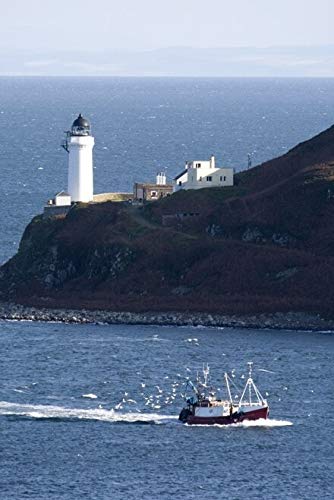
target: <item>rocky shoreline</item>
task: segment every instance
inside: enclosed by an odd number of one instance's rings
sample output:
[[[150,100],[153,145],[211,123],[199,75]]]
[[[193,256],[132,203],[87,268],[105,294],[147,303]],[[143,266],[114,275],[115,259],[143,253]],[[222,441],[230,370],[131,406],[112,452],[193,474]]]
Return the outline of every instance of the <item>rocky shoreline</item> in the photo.
[[[105,324],[156,325],[193,326],[228,327],[266,329],[284,329],[293,330],[334,331],[334,320],[321,318],[321,316],[295,312],[266,314],[248,315],[243,316],[202,313],[168,312],[149,312],[145,313],[125,312],[115,312],[103,310],[87,310],[36,308],[10,303],[0,303],[0,320],[56,322],[86,324]]]

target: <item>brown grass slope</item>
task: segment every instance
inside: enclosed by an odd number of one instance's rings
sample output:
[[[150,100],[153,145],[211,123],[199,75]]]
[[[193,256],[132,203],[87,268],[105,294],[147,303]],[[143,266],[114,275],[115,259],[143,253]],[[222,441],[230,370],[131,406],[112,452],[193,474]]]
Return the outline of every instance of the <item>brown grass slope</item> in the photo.
[[[32,221],[24,233],[18,253],[0,269],[0,298],[39,306],[82,307],[137,311],[153,310],[206,311],[232,313],[291,311],[305,311],[332,314],[334,293],[334,126],[314,138],[299,145],[285,155],[236,176],[236,186],[227,189],[216,188],[179,192],[168,198],[141,208],[110,202],[76,207],[63,219],[43,219],[39,216]],[[170,215],[168,226],[162,224],[166,215]],[[195,216],[182,216],[191,213],[199,214]]]

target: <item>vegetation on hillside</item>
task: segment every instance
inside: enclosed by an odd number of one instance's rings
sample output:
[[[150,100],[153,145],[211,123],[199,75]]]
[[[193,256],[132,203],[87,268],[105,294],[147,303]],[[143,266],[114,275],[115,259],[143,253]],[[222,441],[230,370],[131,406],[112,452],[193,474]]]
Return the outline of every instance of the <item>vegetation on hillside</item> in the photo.
[[[237,175],[235,187],[229,188],[214,188],[191,191],[180,191],[169,197],[138,208],[125,203],[109,202],[76,206],[66,217],[52,218],[35,217],[24,233],[18,253],[0,269],[0,291],[2,299],[40,306],[79,307],[137,311],[179,310],[234,313],[289,311],[305,311],[332,314],[334,287],[334,127],[298,146],[283,156]]]

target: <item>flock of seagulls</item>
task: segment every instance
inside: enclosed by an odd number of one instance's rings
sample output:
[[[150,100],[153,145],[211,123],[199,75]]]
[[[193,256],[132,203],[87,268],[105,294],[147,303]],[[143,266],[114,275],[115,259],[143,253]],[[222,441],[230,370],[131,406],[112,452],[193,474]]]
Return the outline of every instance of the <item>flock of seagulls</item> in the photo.
[[[189,367],[185,367],[185,375],[178,373],[174,376],[174,380],[170,380],[168,375],[165,376],[161,385],[156,385],[152,388],[147,387],[147,381],[141,381],[136,391],[136,399],[127,392],[123,393],[120,401],[110,409],[117,411],[125,409],[131,411],[131,408],[140,413],[143,411],[143,407],[153,410],[158,410],[174,403],[177,398],[185,399],[185,388],[190,378],[188,374],[193,371]],[[199,346],[198,338],[188,338],[183,341],[192,346]],[[90,393],[81,395],[83,398],[96,399],[97,395]],[[236,369],[232,369],[229,376],[233,379],[236,379]],[[257,370],[270,373],[274,373],[269,370],[261,369]],[[159,340],[158,335],[154,335],[152,340]],[[241,374],[240,379],[245,379],[245,375]],[[221,389],[217,387],[217,392],[220,393]],[[239,388],[233,383],[235,390]],[[227,356],[223,352],[221,356]],[[239,395],[233,396],[237,399]],[[285,386],[283,390],[288,390]],[[101,404],[98,408],[102,408]],[[268,391],[265,395],[268,396]]]
[[[184,384],[180,381],[181,375],[177,374],[178,378],[171,383],[167,389],[163,389],[160,385],[155,385],[153,391],[150,395],[149,393],[152,392],[147,390],[146,382],[140,382],[140,395],[144,402],[144,406],[145,406],[153,410],[157,410],[164,406],[172,404],[179,394],[177,389]],[[121,410],[129,405],[138,405],[138,401],[129,396],[128,392],[124,392],[122,400],[113,407],[114,410]],[[141,412],[141,411],[137,406],[136,411]],[[167,380],[170,378],[166,375],[165,380]]]
[[[165,406],[173,404],[177,397],[183,398],[184,396],[180,391],[189,379],[187,376],[182,376],[180,373],[175,374],[177,378],[170,383],[168,387],[164,389],[159,385],[155,385],[153,391],[148,390],[146,382],[140,382],[140,395],[145,407],[154,410],[158,410]],[[138,401],[136,399],[130,398],[127,392],[125,392],[120,402],[113,407],[114,410],[121,410],[131,405],[138,405]],[[199,346],[198,338],[189,338],[184,341],[192,345]],[[165,383],[170,382],[169,376],[164,376]],[[155,340],[160,340],[158,335],[154,335],[152,339]],[[186,367],[186,372],[191,372],[190,368]],[[136,411],[141,412],[141,411],[137,406]]]

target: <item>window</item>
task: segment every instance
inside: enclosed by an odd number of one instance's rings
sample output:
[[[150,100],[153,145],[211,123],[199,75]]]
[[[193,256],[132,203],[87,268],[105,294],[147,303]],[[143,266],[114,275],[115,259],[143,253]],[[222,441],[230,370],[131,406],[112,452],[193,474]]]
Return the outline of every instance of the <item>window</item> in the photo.
[[[157,198],[158,196],[158,195],[157,191],[151,191],[150,195],[151,193],[151,198]]]
[[[226,180],[226,176],[224,176],[224,183]]]
[[[195,167],[198,168],[202,167],[201,166],[201,163],[196,163]]]
[[[202,181],[202,177],[199,177],[199,181]]]
[[[182,182],[180,180],[178,184],[180,187],[182,184]]]
[[[211,182],[212,180],[212,176],[207,176],[206,178],[207,182]]]
[[[220,182],[222,182],[223,178],[224,177],[220,176]]]

